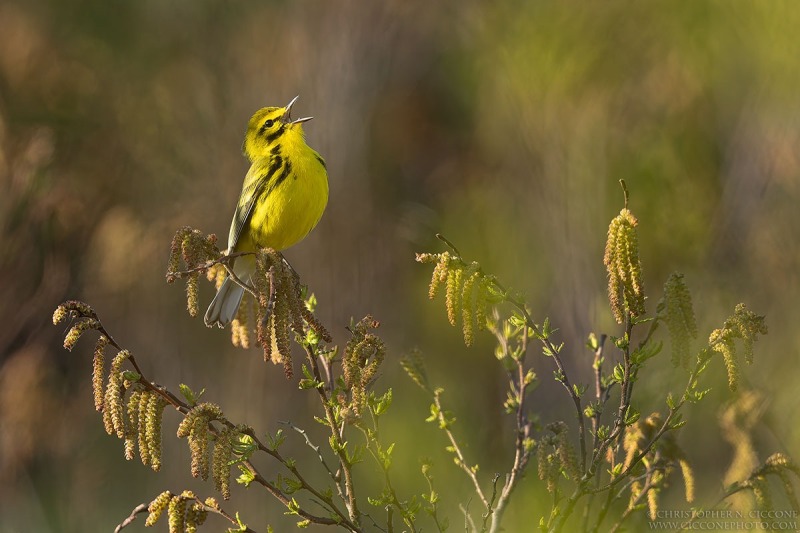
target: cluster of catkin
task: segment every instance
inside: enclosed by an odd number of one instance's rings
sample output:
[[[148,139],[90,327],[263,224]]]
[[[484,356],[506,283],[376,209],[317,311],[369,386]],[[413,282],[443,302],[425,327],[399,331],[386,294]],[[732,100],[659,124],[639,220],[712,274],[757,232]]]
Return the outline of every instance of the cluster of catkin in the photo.
[[[162,453],[161,434],[163,411],[167,403],[159,393],[140,382],[140,376],[135,372],[122,370],[123,363],[131,356],[128,350],[119,350],[112,360],[107,373],[105,369],[106,352],[111,342],[102,332],[95,345],[93,359],[92,384],[95,409],[102,414],[104,426],[107,433],[124,440],[125,459],[131,460],[135,457],[137,445],[141,462],[156,471],[160,470]],[[85,302],[69,301],[57,307],[52,320],[56,325],[69,317],[76,320],[65,337],[64,348],[71,351],[84,332],[91,330],[101,330],[101,325],[94,311]]]
[[[169,531],[195,533],[198,527],[204,523],[207,517],[209,510],[220,511],[219,503],[213,498],[209,497],[204,501],[200,501],[192,491],[185,491],[180,494],[174,494],[169,491],[164,491],[151,502],[147,509],[149,513],[145,523],[147,527],[155,526],[166,510],[169,524]]]
[[[448,319],[451,325],[456,326],[459,318],[461,319],[464,341],[467,346],[471,346],[474,340],[474,329],[482,330],[486,328],[487,320],[487,311],[489,306],[502,300],[503,296],[497,289],[492,276],[485,275],[477,262],[466,263],[457,255],[447,251],[440,253],[421,253],[416,255],[416,260],[421,263],[435,263],[429,288],[429,298],[434,299],[443,285],[445,289],[446,308]]]

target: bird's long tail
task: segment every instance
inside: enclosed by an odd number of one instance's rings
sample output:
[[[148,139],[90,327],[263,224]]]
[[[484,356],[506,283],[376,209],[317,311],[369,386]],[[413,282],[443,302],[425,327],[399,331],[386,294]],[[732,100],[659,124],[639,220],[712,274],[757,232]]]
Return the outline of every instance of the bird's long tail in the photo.
[[[207,310],[204,319],[205,324],[210,327],[216,325],[223,328],[232,322],[236,315],[244,293],[244,289],[229,276],[224,281],[218,290]],[[255,262],[253,258],[249,256],[245,256],[237,259],[233,270],[237,277],[243,281],[249,282],[251,276],[255,270]]]

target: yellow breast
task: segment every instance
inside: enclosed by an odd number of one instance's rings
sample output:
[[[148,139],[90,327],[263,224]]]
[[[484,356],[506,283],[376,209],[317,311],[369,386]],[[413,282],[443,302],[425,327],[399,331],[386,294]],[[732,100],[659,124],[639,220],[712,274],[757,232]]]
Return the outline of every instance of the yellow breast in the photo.
[[[269,247],[280,251],[288,248],[300,241],[314,228],[322,216],[328,200],[328,190],[327,173],[321,157],[300,138],[298,143],[291,139],[282,139],[279,153],[281,166],[276,169],[276,158],[266,158],[254,161],[248,175],[265,175],[272,172],[273,183],[269,183],[260,191],[249,220],[244,227],[236,247],[237,251],[251,250],[260,247]]]

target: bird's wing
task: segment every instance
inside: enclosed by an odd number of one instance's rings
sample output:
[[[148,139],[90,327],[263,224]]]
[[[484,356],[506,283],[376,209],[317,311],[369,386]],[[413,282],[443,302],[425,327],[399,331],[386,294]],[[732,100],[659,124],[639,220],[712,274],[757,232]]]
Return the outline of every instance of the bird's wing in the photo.
[[[265,191],[269,182],[274,181],[274,176],[283,164],[280,155],[273,155],[270,157],[254,161],[245,178],[242,191],[234,214],[229,233],[228,244],[229,253],[233,252],[251,216],[257,201]]]

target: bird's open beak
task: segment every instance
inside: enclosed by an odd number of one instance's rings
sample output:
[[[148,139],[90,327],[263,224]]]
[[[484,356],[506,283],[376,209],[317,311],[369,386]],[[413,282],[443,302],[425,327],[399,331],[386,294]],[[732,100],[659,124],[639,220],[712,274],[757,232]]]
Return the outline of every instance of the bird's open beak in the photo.
[[[306,117],[298,119],[291,121],[291,109],[292,107],[299,97],[299,96],[294,97],[285,108],[285,112],[282,120],[286,123],[295,124],[302,123],[310,120],[314,117]]]

